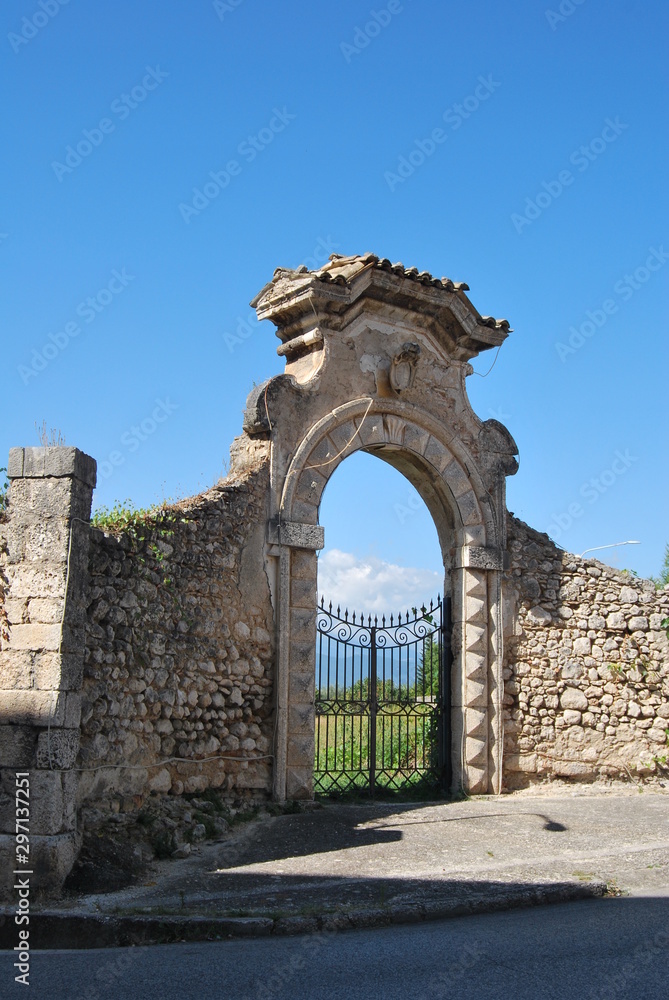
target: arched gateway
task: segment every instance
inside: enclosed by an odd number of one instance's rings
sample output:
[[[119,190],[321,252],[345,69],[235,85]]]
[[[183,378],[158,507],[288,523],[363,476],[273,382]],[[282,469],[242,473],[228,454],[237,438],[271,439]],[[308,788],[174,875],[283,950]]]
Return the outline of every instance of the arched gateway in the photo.
[[[257,387],[249,397],[244,425],[245,434],[271,441],[270,494],[266,549],[277,616],[276,726],[274,792],[276,799],[312,797],[313,788],[314,734],[314,677],[317,597],[317,553],[325,539],[318,521],[322,491],[339,463],[360,448],[393,465],[411,481],[429,508],[440,539],[445,575],[445,591],[452,599],[451,745],[453,784],[471,793],[501,790],[502,666],[501,576],[505,546],[505,477],[517,471],[516,446],[508,431],[496,420],[479,421],[468,401],[464,378],[473,371],[468,362],[481,351],[500,346],[509,334],[508,322],[480,316],[465,294],[468,286],[368,255],[348,257],[336,255],[319,271],[278,269],[253,302],[259,318],[274,321],[281,343],[277,352],[286,359],[286,372]]]

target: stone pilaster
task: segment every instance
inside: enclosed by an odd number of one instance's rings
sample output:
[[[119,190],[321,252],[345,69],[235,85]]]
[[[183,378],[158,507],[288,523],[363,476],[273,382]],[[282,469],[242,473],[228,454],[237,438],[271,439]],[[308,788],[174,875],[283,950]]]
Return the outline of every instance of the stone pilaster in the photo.
[[[77,779],[74,767],[79,747],[81,706],[80,698],[85,640],[85,605],[91,501],[96,479],[96,462],[74,447],[14,448],[9,455],[8,476],[11,483],[6,531],[8,554],[5,608],[9,638],[0,639],[0,844],[3,890],[11,886],[15,841],[15,772],[30,773],[30,859],[33,872],[31,887],[46,894],[57,890],[73,865],[78,849],[75,802]]]

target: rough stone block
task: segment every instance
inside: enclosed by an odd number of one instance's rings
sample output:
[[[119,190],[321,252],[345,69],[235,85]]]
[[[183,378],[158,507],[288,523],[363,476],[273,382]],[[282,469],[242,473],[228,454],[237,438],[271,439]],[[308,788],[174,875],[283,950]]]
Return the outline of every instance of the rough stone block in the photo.
[[[37,730],[29,726],[0,725],[0,760],[2,767],[11,769],[26,770],[34,765],[38,734]]]
[[[59,647],[61,631],[59,624],[38,624],[27,624],[15,625],[11,627],[9,640],[5,647],[10,650],[28,650],[35,651],[44,650],[57,651]]]
[[[70,446],[55,446],[53,447],[31,447],[10,449],[8,468],[8,478],[44,478],[48,477],[61,478],[76,478],[93,489],[96,483],[96,461],[78,449]]]
[[[22,564],[19,560],[23,558],[22,552],[17,558],[17,563],[9,567],[8,574],[11,594],[12,598],[34,598],[38,597],[62,599],[64,592],[66,569],[65,564],[55,563]]]
[[[81,720],[81,695],[76,692],[68,692],[61,696],[61,701],[64,697],[65,703],[63,718],[63,728],[79,728]]]
[[[529,753],[523,754],[515,753],[504,756],[504,770],[533,773],[537,772],[538,758],[536,753]]]
[[[472,488],[469,479],[465,471],[457,460],[454,459],[444,470],[443,477],[447,484],[451,492],[456,499]]]
[[[28,603],[27,598],[5,598],[4,608],[8,623],[11,625],[25,623],[28,619]]]
[[[467,736],[465,740],[465,760],[468,769],[472,768],[475,769],[480,767],[484,767],[487,760],[487,755],[488,749],[486,740]]]
[[[37,896],[50,897],[58,894],[78,855],[81,844],[81,837],[72,832],[55,836],[30,835],[30,856],[33,873],[30,884],[32,890]],[[5,900],[15,899],[15,893],[12,887],[14,879],[10,871],[0,861],[0,870],[5,878],[2,889]],[[13,837],[0,835],[0,859],[11,857],[14,849]]]
[[[291,638],[297,641],[314,641],[315,636],[316,608],[306,609],[295,609],[291,608]]]
[[[553,764],[553,772],[558,776],[568,777],[580,779],[586,779],[593,777],[593,770],[592,766],[586,763],[571,761],[564,761],[556,760]]]
[[[312,580],[303,580],[293,579],[291,582],[291,594],[290,599],[292,607],[313,609],[316,598],[316,588]]]
[[[83,677],[83,647],[76,652],[51,653],[47,652],[38,653],[33,656],[33,685],[36,689],[45,690],[80,691]]]
[[[4,650],[0,654],[0,690],[28,689],[33,686],[33,668],[34,656],[30,651]]]
[[[65,803],[63,792],[63,785],[60,772],[31,769],[29,773],[29,802],[30,816],[29,820],[31,844],[33,835],[51,836],[63,832],[67,832]],[[0,830],[6,834],[15,830],[15,771],[3,770],[1,775],[2,791],[0,798]]]
[[[291,569],[293,579],[301,579],[312,580],[315,586],[317,578],[317,557],[315,551],[304,549],[293,549],[291,556]]]
[[[304,704],[290,704],[288,714],[288,732],[297,735],[311,735],[314,730],[314,704],[306,703]]]
[[[561,675],[566,680],[575,680],[581,677],[584,672],[584,667],[579,663],[571,661],[567,661],[561,668]]]
[[[424,453],[426,459],[436,470],[440,475],[452,460],[452,455],[444,446],[440,441],[431,436],[430,437]]]
[[[58,691],[41,691],[33,689],[29,690],[0,690],[0,720],[4,723],[43,726],[49,725],[59,727],[63,725],[65,717],[65,707],[66,695],[60,695]]]
[[[484,765],[476,765],[473,760],[467,759],[467,765],[465,771],[461,774],[463,787],[466,793],[472,795],[488,793],[488,779],[487,770]]]
[[[307,469],[300,475],[295,493],[296,500],[297,499],[318,505],[327,480],[318,470],[312,469]],[[289,525],[285,524],[281,525],[281,534],[283,538],[284,533],[283,529]],[[284,542],[286,545],[291,543]]]
[[[31,598],[27,603],[29,619],[31,623],[60,624],[63,614],[63,600],[51,598]]]
[[[9,451],[7,470],[7,475],[8,479],[18,478],[23,476],[24,449],[19,447],[12,447]]]
[[[482,519],[481,513],[476,495],[473,490],[470,490],[456,499],[461,518],[463,523],[468,525],[481,523]]]
[[[162,768],[154,772],[148,783],[149,790],[158,793],[165,793],[169,792],[172,786],[172,778],[168,768]]]
[[[461,550],[461,554],[460,565],[482,570],[501,570],[503,567],[503,554],[501,550],[495,548],[483,546],[469,545]]]
[[[260,789],[270,791],[272,786],[272,780],[271,771],[266,769],[263,771],[257,764],[254,768],[250,766],[248,770],[240,772],[236,778],[235,785],[237,788]]]
[[[68,769],[74,767],[78,754],[80,742],[80,734],[79,729],[52,729],[39,732],[37,744],[37,767],[45,769],[55,768],[62,769]]]
[[[528,611],[527,616],[530,621],[535,624],[545,625],[552,621],[552,614],[540,606],[534,606]]]
[[[314,646],[312,642],[301,642],[291,641],[290,648],[290,657],[291,671],[313,675],[315,656]]]
[[[28,562],[43,561],[53,563],[61,560],[66,563],[69,541],[69,527],[66,520],[60,517],[41,517],[24,525],[23,530],[23,547],[24,557]]]
[[[286,774],[286,796],[288,800],[308,800],[313,798],[313,766],[306,767],[288,766]]]
[[[606,627],[611,630],[621,631],[625,629],[627,622],[626,616],[621,612],[613,612],[606,617]]]
[[[292,515],[297,522],[312,525],[317,525],[318,521],[318,505],[313,503],[295,499],[292,505]]]
[[[291,670],[289,681],[289,699],[291,704],[313,704],[314,696],[314,685],[315,681],[313,672],[299,672],[295,670]]]
[[[488,718],[485,704],[478,710],[468,707],[466,714],[466,731],[468,737],[476,737],[477,740],[485,740],[487,736]]]
[[[481,598],[469,595],[466,595],[464,601],[464,617],[468,624],[477,625],[483,628],[487,624],[488,612],[487,603]]]
[[[569,687],[564,690],[560,696],[560,704],[563,709],[569,709],[581,711],[586,711],[588,707],[588,700],[584,692],[577,688]]]
[[[477,709],[484,709],[488,701],[487,687],[485,679],[477,680],[467,678],[465,690],[465,703],[468,708]]]

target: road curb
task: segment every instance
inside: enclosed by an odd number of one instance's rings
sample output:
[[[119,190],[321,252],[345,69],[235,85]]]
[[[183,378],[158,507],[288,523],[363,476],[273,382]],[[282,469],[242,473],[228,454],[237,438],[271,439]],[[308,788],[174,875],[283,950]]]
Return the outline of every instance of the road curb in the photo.
[[[461,900],[438,900],[344,911],[332,911],[310,916],[239,916],[91,914],[42,910],[30,914],[30,949],[77,949],[123,947],[186,941],[192,942],[275,935],[300,935],[421,922],[495,911],[602,897],[607,891],[606,883],[593,881],[586,883],[556,883],[503,889],[498,893]],[[14,913],[5,911],[0,916],[0,950],[12,950],[18,941],[18,929],[14,922]]]

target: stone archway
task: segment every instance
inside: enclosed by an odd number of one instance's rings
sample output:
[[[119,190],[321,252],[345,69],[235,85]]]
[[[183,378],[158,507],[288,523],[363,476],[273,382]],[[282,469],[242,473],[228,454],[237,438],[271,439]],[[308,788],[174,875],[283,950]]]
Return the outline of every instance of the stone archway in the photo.
[[[287,359],[286,373],[258,387],[249,398],[244,427],[248,435],[270,438],[270,486],[266,565],[273,585],[277,627],[276,704],[274,794],[277,799],[311,797],[314,753],[314,661],[317,590],[317,552],[325,540],[317,518],[323,491],[334,469],[352,452],[362,449],[385,459],[408,477],[425,501],[437,526],[453,601],[452,750],[454,785],[472,793],[501,790],[502,689],[501,575],[505,542],[505,476],[517,470],[515,442],[497,421],[481,422],[470,407],[465,388],[469,359],[485,348],[500,346],[509,331],[507,322],[481,318],[458,285],[370,256],[350,258],[334,257],[318,272],[279,270],[254,302],[260,318],[271,318],[283,343],[277,351]]]

